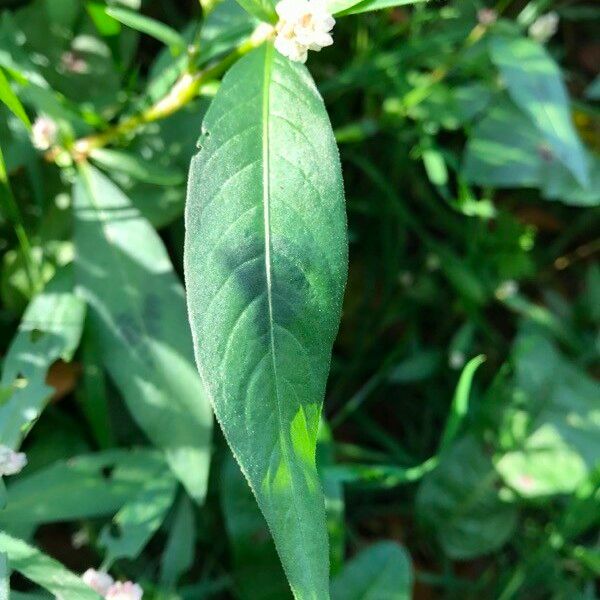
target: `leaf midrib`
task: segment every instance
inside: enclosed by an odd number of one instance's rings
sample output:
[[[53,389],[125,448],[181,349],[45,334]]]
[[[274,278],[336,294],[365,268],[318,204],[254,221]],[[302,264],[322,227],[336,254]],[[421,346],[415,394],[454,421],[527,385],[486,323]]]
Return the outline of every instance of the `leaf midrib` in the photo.
[[[265,63],[263,79],[262,102],[262,195],[264,228],[266,288],[269,317],[269,332],[276,404],[277,404],[277,416],[280,433],[284,431],[283,416],[278,381],[275,339],[275,324],[273,302],[271,248],[270,198],[271,194],[270,175],[270,91],[272,75],[274,47],[269,42],[265,46]],[[304,527],[297,510],[297,497],[292,469],[290,467],[290,477],[291,499],[304,548],[308,549]],[[293,464],[289,456],[287,441],[280,437],[279,441],[283,458],[289,467]],[[309,577],[312,582],[313,592],[315,588],[312,572],[309,568]]]

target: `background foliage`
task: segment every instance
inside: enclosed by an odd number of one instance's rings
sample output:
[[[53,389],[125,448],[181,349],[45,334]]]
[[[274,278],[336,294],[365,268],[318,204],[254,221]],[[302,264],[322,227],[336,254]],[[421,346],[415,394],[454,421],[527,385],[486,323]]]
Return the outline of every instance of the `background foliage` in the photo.
[[[318,449],[319,471],[326,498],[333,598],[595,598],[600,565],[600,414],[597,381],[600,313],[599,226],[598,8],[591,2],[502,2],[495,7],[459,0],[394,8],[337,19],[334,46],[310,57],[309,67],[324,98],[340,148],[346,192],[350,246],[350,271],[340,332],[335,346]],[[290,593],[263,518],[222,437],[199,396],[182,283],[184,186],[203,118],[223,72],[215,72],[166,119],[155,108],[190,62],[201,69],[245,40],[256,24],[234,3],[226,0],[212,12],[191,1],[4,1],[0,17],[0,181],[2,212],[0,219],[0,443],[26,451],[29,462],[23,472],[0,483],[0,599],[10,576],[11,599],[45,598],[40,587],[65,598],[96,598],[73,574],[102,565],[119,578],[141,582],[147,598],[288,598]],[[64,146],[121,122],[117,135],[83,148],[93,164],[76,167],[65,152],[41,153],[31,145],[29,126],[40,115],[55,120]],[[559,32],[544,45],[527,34],[531,23],[551,9],[560,16]]]

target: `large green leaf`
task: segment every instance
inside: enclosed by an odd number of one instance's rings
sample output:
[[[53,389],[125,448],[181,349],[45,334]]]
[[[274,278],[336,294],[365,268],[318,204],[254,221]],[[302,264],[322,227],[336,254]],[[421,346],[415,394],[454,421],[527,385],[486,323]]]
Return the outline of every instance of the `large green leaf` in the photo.
[[[497,491],[498,476],[492,463],[477,440],[471,436],[459,441],[443,455],[439,467],[424,479],[417,496],[417,512],[421,521],[432,530],[446,553],[454,559],[468,559],[488,553],[502,546],[510,537],[516,524],[517,511],[515,506],[502,501]]]
[[[395,542],[379,542],[365,549],[349,562],[339,576],[332,581],[331,595],[333,600],[407,600],[411,599],[412,577],[412,571],[409,557],[404,549]]]
[[[212,415],[203,387],[194,368],[191,339],[187,322],[183,288],[177,278],[165,249],[158,235],[131,204],[129,200],[110,180],[89,165],[81,165],[75,188],[75,236],[77,251],[76,270],[78,286],[90,309],[90,327],[97,339],[105,365],[121,391],[133,417],[156,446],[164,450],[171,468],[197,501],[202,501],[206,492],[209,461]]]
[[[58,562],[21,540],[0,532],[0,552],[7,553],[10,567],[19,572],[25,577],[43,587],[54,594],[56,598],[62,598],[70,600],[99,600],[100,596],[83,582],[81,578],[69,571]]]
[[[568,95],[561,76],[560,69],[542,45],[529,38],[511,38],[498,35],[490,38],[489,44],[491,59],[499,69],[506,83],[509,93],[516,104],[528,114],[544,137],[552,152],[573,174],[582,186],[590,183],[587,162],[584,150],[572,122]]]
[[[189,308],[198,367],[207,386],[223,431],[255,494],[271,530],[294,594],[301,599],[322,599],[328,596],[328,553],[323,495],[315,466],[316,441],[333,340],[337,332],[347,268],[346,224],[340,164],[331,127],[322,101],[306,69],[277,54],[269,44],[248,54],[229,71],[204,121],[200,153],[192,160],[186,214],[185,267]]]
[[[0,443],[12,447],[17,447],[33,422],[38,418],[54,390],[45,382],[48,368],[58,359],[69,361],[77,348],[82,332],[85,310],[83,302],[72,293],[72,279],[70,270],[59,272],[43,291],[32,300],[23,317],[17,334],[12,342],[3,365],[0,389],[10,389],[11,393],[6,403],[0,403]]]

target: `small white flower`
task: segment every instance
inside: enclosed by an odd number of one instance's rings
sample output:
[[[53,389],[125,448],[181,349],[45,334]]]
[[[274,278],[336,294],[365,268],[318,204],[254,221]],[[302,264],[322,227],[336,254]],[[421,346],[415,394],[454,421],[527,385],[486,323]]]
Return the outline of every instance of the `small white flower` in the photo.
[[[40,116],[33,122],[31,137],[34,147],[43,151],[48,150],[56,141],[58,130],[57,124],[50,118],[46,116]]]
[[[500,300],[504,300],[517,294],[519,290],[519,286],[517,282],[513,280],[507,280],[502,282],[495,292],[495,296]]]
[[[106,600],[141,600],[143,595],[143,589],[137,584],[128,581],[126,582],[116,582],[109,588],[105,596]]]
[[[426,266],[427,270],[431,271],[435,271],[439,269],[441,265],[441,261],[439,256],[434,253],[429,253],[426,258]]]
[[[69,50],[64,52],[61,56],[61,65],[64,70],[76,74],[84,74],[88,72],[88,63],[77,53],[73,51]]]
[[[319,51],[324,47],[332,45],[333,39],[330,33],[335,25],[335,20],[326,8],[324,0],[281,0],[276,6],[276,11],[279,17],[279,21],[276,26],[275,48],[282,54],[293,61],[305,63],[307,59],[308,50]]]
[[[409,271],[404,271],[399,274],[399,281],[402,286],[407,287],[411,287],[414,283],[414,278],[413,274]]]
[[[97,571],[93,569],[88,569],[83,573],[82,578],[83,582],[103,597],[106,596],[109,590],[114,583],[114,579],[107,573],[102,571]]]
[[[6,476],[18,474],[27,464],[27,459],[25,454],[16,452],[4,445],[0,445],[0,476]]]
[[[495,23],[497,19],[497,13],[495,10],[488,8],[483,8],[478,11],[477,15],[478,21],[481,25],[485,26],[489,26]]]
[[[466,358],[463,352],[458,350],[454,350],[450,352],[448,361],[449,365],[452,369],[460,369],[465,363]]]
[[[541,43],[547,42],[557,32],[559,20],[558,14],[554,12],[550,12],[540,16],[529,26],[529,36]]]

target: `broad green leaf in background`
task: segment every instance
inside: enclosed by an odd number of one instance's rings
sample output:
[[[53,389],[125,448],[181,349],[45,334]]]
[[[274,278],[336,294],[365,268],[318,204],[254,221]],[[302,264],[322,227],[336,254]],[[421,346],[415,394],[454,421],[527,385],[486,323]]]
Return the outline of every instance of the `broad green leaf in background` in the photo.
[[[192,160],[186,211],[185,269],[189,309],[198,366],[225,435],[250,484],[269,525],[294,594],[304,600],[328,597],[328,548],[323,495],[315,466],[316,441],[332,345],[338,326],[347,268],[346,218],[339,158],[325,108],[305,68],[286,60],[268,43],[243,58],[230,70],[204,120],[200,153]]]
[[[275,0],[236,0],[248,13],[263,21],[276,23],[277,17],[275,10]]]
[[[427,0],[329,0],[327,3],[328,8],[335,16],[343,16],[362,13],[400,6],[429,1]]]
[[[180,184],[185,181],[185,175],[174,168],[164,167],[154,162],[150,163],[135,155],[130,153],[111,149],[100,148],[92,151],[90,155],[92,160],[109,172],[114,171],[120,171],[139,181],[160,185],[171,186]]]
[[[284,600],[292,597],[266,522],[258,507],[249,487],[233,457],[229,457],[223,464],[221,482],[221,503],[233,560],[236,592],[242,600]]]
[[[160,582],[169,589],[175,586],[178,580],[193,564],[195,552],[196,528],[193,506],[187,495],[181,495],[176,507],[172,521],[168,524],[169,536],[162,556]]]
[[[107,377],[102,365],[101,357],[89,326],[84,331],[81,347],[81,360],[82,366],[81,381],[76,390],[76,398],[88,422],[94,437],[99,447],[104,448],[115,447],[114,435],[111,424],[109,411]]]
[[[549,200],[559,200],[567,204],[578,206],[596,206],[600,204],[600,157],[596,154],[590,154],[586,157],[590,173],[590,182],[588,187],[581,186],[572,173],[561,165],[545,161],[542,169],[543,186],[542,193],[543,197]]]
[[[581,185],[585,186],[589,185],[589,172],[585,153],[572,121],[568,95],[558,66],[542,45],[529,38],[510,38],[495,34],[489,39],[490,57],[500,71],[506,83],[508,92],[515,103],[531,118],[549,146],[551,152],[570,170]]]
[[[168,118],[148,125],[131,143],[128,150],[141,160],[149,162],[163,170],[187,173],[191,159],[197,150],[196,144],[203,115],[208,104],[204,99],[199,99]],[[185,203],[186,181],[179,185],[160,185],[145,183],[122,172],[112,171],[110,176],[141,213],[144,218],[149,220],[155,228],[161,228],[170,223],[176,218],[182,215]]]
[[[526,438],[516,447],[498,457],[496,467],[507,483],[525,497],[541,497],[549,495],[574,492],[600,464],[600,406],[598,402],[598,385],[585,373],[570,363],[556,348],[549,339],[533,328],[525,328],[517,338],[511,359],[515,367],[514,397],[518,402],[514,419],[527,422]]]
[[[85,119],[96,124],[105,123],[101,113],[105,110],[114,111],[116,94],[120,88],[120,73],[114,68],[113,57],[108,44],[100,37],[92,20],[86,12],[85,3],[78,0],[35,0],[25,4],[19,9],[10,14],[10,19],[0,25],[0,38],[5,37],[0,43],[0,48],[6,48],[19,72],[31,83],[21,88],[20,97],[23,103],[55,118],[61,111],[73,126],[82,116],[77,103],[85,102]],[[125,28],[123,32],[114,39],[123,60],[131,58],[137,33]],[[2,61],[2,50],[0,50],[0,64]]]
[[[365,549],[348,562],[343,571],[332,581],[331,592],[332,600],[409,600],[412,596],[412,585],[413,579],[410,559],[406,551],[398,544],[394,542],[378,542]]]
[[[467,143],[463,159],[462,174],[469,182],[480,185],[508,188],[521,186],[540,188],[544,198],[551,200],[559,200],[567,204],[579,206],[594,205],[600,203],[600,161],[585,154],[585,164],[590,167],[590,184],[587,188],[580,185],[570,171],[552,155],[550,148],[543,135],[530,119],[509,100],[503,97],[488,109],[484,117],[476,123]]]
[[[53,559],[21,540],[0,532],[0,552],[7,553],[10,568],[17,571],[30,580],[51,592],[58,598],[64,598],[70,600],[99,600],[100,596],[83,582],[81,578],[69,571],[57,561]]]
[[[541,185],[541,181],[544,145],[544,139],[542,133],[538,131],[528,118],[509,101],[509,99],[492,105],[486,112],[484,117],[476,125],[467,143],[462,172],[463,176],[472,183],[501,187],[536,186]]]
[[[464,437],[442,455],[439,467],[424,478],[417,495],[417,514],[422,523],[433,532],[447,555],[454,559],[468,559],[483,555],[499,548],[510,538],[516,524],[517,508],[513,505],[503,502],[499,496],[497,486],[499,478],[490,459],[486,455],[479,442],[472,437]]]
[[[80,341],[85,313],[84,303],[73,294],[71,270],[67,269],[57,273],[43,292],[34,298],[28,307],[23,317],[17,334],[11,344],[3,365],[0,388],[13,390],[10,396],[0,407],[0,443],[15,448],[19,445],[30,426],[39,416],[53,392],[53,388],[46,384],[46,377],[49,367],[58,359],[70,361]]]
[[[148,35],[160,41],[171,48],[172,52],[181,53],[186,47],[185,39],[175,30],[169,26],[161,22],[149,17],[128,9],[111,6],[105,9],[106,13],[121,23],[135,30]]]
[[[105,550],[105,564],[111,565],[117,560],[123,558],[136,558],[163,522],[174,500],[177,482],[171,472],[165,471],[147,480],[140,489],[139,493],[118,512],[110,525],[105,526],[101,532],[98,542]]]
[[[28,129],[32,127],[28,116],[20,101],[12,89],[2,69],[0,67],[0,101],[4,103],[9,108],[13,114],[19,118]]]
[[[75,238],[77,251],[76,270],[78,289],[89,305],[90,326],[96,338],[107,369],[121,391],[133,417],[155,445],[165,451],[170,467],[196,501],[201,502],[205,497],[209,465],[212,416],[204,389],[194,368],[192,345],[187,322],[183,289],[175,274],[167,253],[156,231],[143,219],[124,194],[106,177],[89,165],[81,165],[75,188]]]
[[[81,456],[57,462],[29,476],[22,476],[8,487],[8,505],[0,514],[0,528],[13,532],[28,532],[42,524],[112,515],[128,502],[132,501],[146,482],[158,477],[167,468],[162,454],[156,451],[142,450],[132,451],[113,450],[100,453]]]

